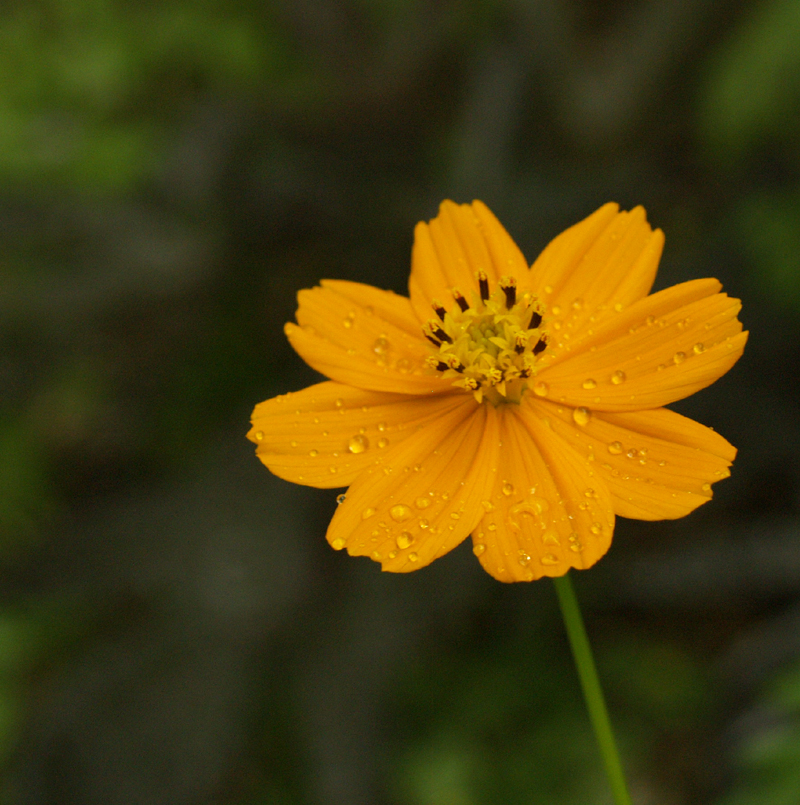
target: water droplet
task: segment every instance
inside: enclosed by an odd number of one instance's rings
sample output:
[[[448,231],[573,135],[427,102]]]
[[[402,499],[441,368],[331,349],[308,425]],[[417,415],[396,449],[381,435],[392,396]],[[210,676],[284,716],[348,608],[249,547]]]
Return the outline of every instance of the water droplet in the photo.
[[[705,347],[703,343],[697,342],[693,347],[693,352],[698,355],[705,351]]]
[[[549,285],[546,285],[544,288],[545,293],[550,294],[554,293],[553,292],[553,287]]]
[[[290,443],[290,445],[292,448],[296,448],[298,446],[298,442],[296,440],[292,440]]]
[[[452,512],[450,515],[451,519],[457,520],[460,519],[460,513],[458,512]]]
[[[333,466],[329,466],[329,472],[332,474],[336,474],[337,472],[337,467]]]
[[[611,376],[611,380],[612,384],[617,385],[622,384],[626,379],[626,375],[624,371],[620,370],[616,370]]]
[[[415,501],[415,506],[420,509],[425,509],[430,505],[431,501],[429,497],[419,496]]]
[[[374,561],[379,562],[381,561],[382,557],[381,553],[377,550],[372,552],[371,557]]]
[[[385,422],[381,422],[377,424],[377,429],[379,432],[383,432],[387,429],[387,425]]]
[[[673,357],[673,361],[676,365],[680,364],[684,362],[686,358],[686,354],[683,352],[676,352]]]
[[[350,438],[348,442],[348,449],[350,453],[357,454],[363,453],[365,451],[369,448],[369,441],[367,437],[361,434],[359,434]]]
[[[331,541],[331,546],[337,551],[342,549],[345,547],[346,541],[342,538],[338,537]]]
[[[397,552],[396,550],[392,550],[388,555],[389,560],[394,560],[397,556]]]
[[[573,410],[573,419],[575,423],[581,426],[586,426],[589,422],[591,417],[591,413],[589,409],[584,407],[578,407]]]
[[[313,457],[317,457],[319,454],[318,450],[314,449],[312,449],[309,453],[310,456]]]
[[[375,341],[373,345],[373,351],[377,354],[381,355],[387,352],[390,348],[390,344],[388,340],[385,336],[379,336]]]
[[[558,564],[558,559],[553,553],[547,553],[542,556],[540,560],[543,565],[552,566]]]
[[[487,530],[494,532],[497,528],[497,526],[495,523],[491,523],[487,526]]]
[[[411,362],[407,358],[401,357],[396,361],[395,365],[395,369],[401,373],[406,373],[410,372],[411,368]]]
[[[402,531],[396,538],[396,543],[398,548],[402,550],[406,549],[413,543],[414,539],[412,534],[407,531]]]
[[[410,507],[404,504],[396,504],[390,508],[389,513],[393,520],[397,522],[403,522],[412,518],[413,517],[413,513]]]
[[[533,390],[535,395],[542,397],[546,397],[548,393],[549,389],[548,384],[542,381],[538,381],[534,386]]]
[[[624,305],[621,303],[616,303],[614,306],[614,311],[619,312],[623,311]]]
[[[507,496],[513,495],[514,491],[514,485],[510,482],[506,480],[502,484],[502,493]]]
[[[608,444],[608,452],[614,455],[620,455],[623,451],[623,445],[618,441],[614,441]]]
[[[487,513],[493,511],[495,507],[491,501],[487,500],[481,501],[481,505]]]
[[[343,326],[348,329],[352,327],[353,322],[350,318],[345,318],[343,321]]]
[[[544,545],[558,546],[560,545],[560,541],[556,532],[551,530],[543,532],[542,541]]]
[[[652,326],[655,322],[655,317],[652,315],[648,315],[645,321],[648,326]]]
[[[583,545],[579,542],[575,542],[571,544],[570,543],[569,549],[573,552],[578,553],[583,550]]]
[[[602,533],[602,524],[598,522],[594,522],[590,527],[591,534],[598,535]]]
[[[526,567],[529,563],[531,557],[523,551],[521,551],[518,560],[518,564],[523,567]]]
[[[345,495],[344,493],[337,496],[336,499],[337,504],[341,505],[344,502],[346,498],[346,493]]]
[[[707,493],[711,492],[711,485],[708,483],[706,483],[701,486],[702,491]]]
[[[633,459],[637,457],[638,456],[638,452],[635,448],[631,448],[631,449],[627,451],[626,456],[629,458]]]
[[[385,437],[381,437],[377,442],[377,446],[380,448],[384,448],[388,445],[389,441]]]
[[[596,493],[594,489],[590,488],[587,488],[584,493],[585,497],[589,498],[596,497]]]
[[[553,315],[557,316],[561,314],[561,310],[560,306],[556,305],[554,305],[551,310],[552,310]]]
[[[418,523],[419,527],[419,528],[424,530],[429,528],[429,522],[426,518],[421,518]]]
[[[342,408],[343,404],[344,404],[342,399],[341,398],[337,398],[334,403],[336,408]]]
[[[591,378],[586,378],[582,384],[582,388],[586,390],[590,390],[596,388],[597,384],[595,380]]]
[[[476,556],[480,556],[484,553],[486,549],[486,545],[482,543],[476,543],[473,547],[473,552]]]
[[[416,563],[419,559],[418,554],[414,552],[412,552],[408,554],[408,560],[413,563]]]
[[[370,507],[365,509],[362,513],[362,520],[368,519],[376,514],[376,509]]]

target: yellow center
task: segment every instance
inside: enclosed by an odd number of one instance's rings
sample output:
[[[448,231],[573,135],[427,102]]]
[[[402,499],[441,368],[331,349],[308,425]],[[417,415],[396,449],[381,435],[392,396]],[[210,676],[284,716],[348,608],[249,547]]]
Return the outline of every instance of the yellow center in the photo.
[[[518,402],[529,378],[534,375],[537,358],[546,348],[548,337],[543,328],[544,306],[531,294],[525,291],[518,300],[514,277],[502,277],[498,287],[492,292],[485,272],[477,272],[478,292],[473,292],[471,306],[457,289],[452,292],[456,304],[448,312],[437,300],[431,304],[438,318],[430,320],[423,329],[424,336],[437,348],[426,362],[429,367],[454,380],[453,385],[472,392],[478,402],[487,400],[495,405],[504,402]]]

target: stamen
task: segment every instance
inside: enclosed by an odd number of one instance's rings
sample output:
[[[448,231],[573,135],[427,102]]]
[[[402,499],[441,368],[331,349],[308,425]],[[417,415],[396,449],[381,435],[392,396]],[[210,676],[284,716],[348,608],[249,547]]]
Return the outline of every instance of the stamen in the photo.
[[[533,348],[532,353],[534,355],[538,355],[546,349],[547,345],[547,340],[546,336],[542,336]]]
[[[529,339],[527,332],[523,331],[519,331],[515,336],[515,342],[514,351],[518,354],[522,354],[524,351]]]
[[[432,303],[432,307],[435,312],[441,321],[444,322],[445,318],[446,312],[445,308],[435,299]]]
[[[484,303],[487,302],[490,297],[488,277],[485,271],[478,271],[476,275],[479,286],[481,299]]]
[[[506,297],[506,309],[511,310],[516,303],[516,279],[513,277],[503,277],[500,281],[500,286]]]
[[[446,342],[449,344],[453,343],[451,336],[446,333],[440,326],[439,322],[435,320],[429,320],[427,324],[432,335],[441,342]],[[431,340],[430,336],[426,332],[426,336]],[[440,342],[437,346],[441,346]]]
[[[460,308],[462,312],[466,312],[467,309],[469,309],[469,305],[467,301],[463,296],[457,289],[453,289],[452,292],[454,299]]]
[[[465,369],[464,365],[461,362],[455,355],[448,355],[445,359],[446,362],[445,369],[453,369],[458,372],[463,372]]]
[[[441,347],[441,342],[440,342],[435,339],[430,335],[428,333],[424,333],[425,338],[430,341],[433,345],[437,347]]]
[[[542,315],[536,310],[534,310],[531,317],[528,329],[537,329],[540,325],[542,321]]]

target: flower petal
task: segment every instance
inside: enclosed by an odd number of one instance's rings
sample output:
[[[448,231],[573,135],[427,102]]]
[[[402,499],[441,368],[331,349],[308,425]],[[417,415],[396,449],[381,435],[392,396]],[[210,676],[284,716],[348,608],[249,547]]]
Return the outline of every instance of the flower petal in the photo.
[[[650,230],[643,207],[637,207],[629,212],[619,211],[617,204],[609,203],[553,240],[544,250],[531,268],[530,287],[545,302],[556,321],[562,320],[577,332],[591,319],[601,321],[617,303],[627,306],[648,294],[654,281],[664,242],[662,230]]]
[[[574,346],[562,343],[562,350],[551,357],[537,375],[536,393],[572,406],[583,406],[593,410],[626,411],[657,408],[685,397],[711,384],[732,367],[742,353],[747,336],[736,316],[741,306],[740,301],[716,292],[720,286],[715,279],[686,282],[652,295],[621,311]]]
[[[419,327],[414,325],[409,299],[390,292],[355,283],[326,281],[323,286],[300,291],[298,297],[297,325],[288,322],[285,328],[287,336],[295,349],[310,366],[333,380],[368,390],[411,394],[442,393],[451,390],[450,384],[425,368],[423,363],[430,351]]]
[[[614,512],[609,492],[590,464],[552,430],[536,408],[509,405],[501,408],[502,469],[498,474],[491,496],[484,506],[486,512],[473,536],[474,550],[486,571],[501,581],[529,581],[545,576],[561,576],[572,567],[588,568],[607,552],[611,542],[614,525]]]
[[[482,512],[479,501],[487,496],[496,474],[498,445],[498,413],[492,406],[477,405],[471,397],[461,396],[457,408],[439,416],[383,456],[356,479],[336,512],[328,530],[327,538],[335,549],[346,547],[351,555],[367,555],[382,564],[382,569],[394,572],[408,572],[424,566],[456,547],[474,529]]]
[[[257,456],[274,474],[286,480],[320,488],[336,488],[350,485],[358,475],[385,453],[432,420],[447,415],[463,403],[464,395],[445,395],[431,398],[367,391],[329,381],[312,386],[301,391],[278,396],[257,405],[252,416],[252,427],[247,435],[257,446]]]
[[[711,484],[728,476],[728,468],[736,455],[736,449],[711,429],[667,409],[634,412],[593,414],[586,424],[578,425],[573,418],[573,409],[525,397],[521,407],[533,407],[549,419],[552,429],[592,464],[611,492],[614,510],[620,516],[646,520],[672,519],[684,516],[712,498]]]
[[[411,302],[419,320],[425,322],[432,317],[431,303],[435,300],[449,309],[453,303],[452,291],[455,287],[470,301],[470,291],[478,291],[475,273],[480,270],[485,271],[493,288],[502,276],[513,275],[519,278],[527,276],[529,269],[522,253],[492,212],[480,201],[460,205],[445,200],[440,206],[439,215],[428,223],[421,222],[416,226],[409,286]]]

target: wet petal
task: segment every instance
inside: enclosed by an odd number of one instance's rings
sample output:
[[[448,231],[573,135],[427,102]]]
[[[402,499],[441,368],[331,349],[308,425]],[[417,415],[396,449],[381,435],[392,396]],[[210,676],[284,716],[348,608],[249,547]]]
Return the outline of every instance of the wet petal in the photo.
[[[490,406],[478,406],[471,397],[461,396],[459,407],[438,417],[382,456],[353,483],[343,504],[339,506],[329,527],[327,537],[334,549],[346,547],[351,555],[366,555],[381,563],[383,571],[406,572],[422,567],[456,547],[474,528],[482,511],[479,504],[491,487],[497,467],[498,439],[497,410]]]
[[[274,474],[291,482],[322,488],[348,487],[359,474],[392,447],[397,445],[427,423],[451,412],[463,403],[463,396],[411,397],[406,395],[367,391],[334,382],[323,382],[300,391],[279,396],[258,404],[252,415],[252,427],[247,435],[257,446],[257,456]]]
[[[609,492],[590,464],[551,429],[546,418],[534,407],[505,406],[501,411],[502,462],[491,496],[482,504],[486,513],[473,534],[473,549],[485,569],[500,581],[529,581],[545,576],[561,576],[572,567],[588,568],[604,555],[610,545],[614,526],[614,513]]]
[[[666,409],[637,412],[592,414],[585,424],[577,424],[571,408],[526,398],[522,407],[533,406],[550,419],[553,430],[590,462],[611,492],[614,510],[620,516],[646,520],[672,519],[684,516],[712,498],[711,484],[728,476],[736,451],[723,437],[703,425]]]
[[[434,299],[448,309],[453,305],[452,289],[456,288],[471,302],[471,291],[478,292],[475,272],[485,271],[493,289],[501,276],[510,275],[524,278],[528,273],[528,266],[520,250],[490,210],[480,201],[458,205],[449,200],[441,203],[439,215],[428,223],[421,222],[416,227],[409,284],[411,303],[421,323],[431,318],[431,304]]]
[[[739,301],[717,292],[720,283],[710,279],[687,282],[643,299],[618,314],[574,346],[564,345],[562,351],[542,363],[534,389],[540,389],[548,399],[597,410],[626,411],[657,408],[685,397],[711,384],[731,368],[741,355],[747,338],[737,317],[741,305]]]
[[[430,351],[418,325],[414,325],[409,300],[401,296],[364,285],[327,281],[323,286],[301,291],[298,296],[297,324],[286,324],[285,331],[293,347],[310,366],[333,380],[363,389],[409,394],[444,393],[451,387],[424,367],[424,360]]]
[[[576,333],[609,315],[616,304],[627,306],[647,295],[652,287],[664,243],[663,232],[649,228],[643,207],[637,207],[629,212],[619,212],[617,204],[609,203],[553,240],[531,267],[530,287],[548,306],[552,319],[567,332]]]

